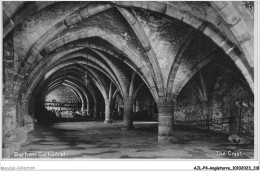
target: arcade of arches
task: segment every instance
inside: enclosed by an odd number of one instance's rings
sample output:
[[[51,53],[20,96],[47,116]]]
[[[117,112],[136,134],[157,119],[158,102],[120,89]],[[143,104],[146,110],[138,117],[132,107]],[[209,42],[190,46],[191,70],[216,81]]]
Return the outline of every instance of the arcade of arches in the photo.
[[[12,157],[13,152],[23,148],[23,143],[29,141],[33,133],[41,126],[49,127],[53,124],[64,123],[86,125],[96,123],[106,129],[115,126],[120,134],[133,134],[144,123],[153,123],[156,128],[156,135],[158,139],[153,143],[176,145],[183,135],[175,133],[176,129],[191,127],[213,135],[217,132],[222,135],[228,135],[222,140],[228,142],[227,136],[233,133],[237,133],[241,136],[246,135],[254,135],[254,15],[254,2],[212,2],[176,2],[133,2],[129,1],[101,2],[90,2],[22,1],[4,1],[3,5],[3,105],[3,157]]]

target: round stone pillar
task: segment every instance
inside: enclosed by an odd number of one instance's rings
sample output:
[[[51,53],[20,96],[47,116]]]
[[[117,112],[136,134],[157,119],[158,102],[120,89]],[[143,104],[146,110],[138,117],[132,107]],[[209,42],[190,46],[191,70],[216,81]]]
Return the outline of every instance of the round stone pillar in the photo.
[[[209,130],[210,128],[209,122],[210,118],[209,106],[207,101],[202,101],[202,114],[205,119],[206,121],[207,119],[207,127],[205,129]]]
[[[207,101],[202,101],[202,113],[204,118],[209,119],[210,118],[209,115],[208,105]]]
[[[95,102],[93,110],[93,116],[96,120],[98,117],[98,113],[97,115],[98,109],[97,111],[98,107],[98,106]]]
[[[123,119],[123,123],[122,130],[127,130],[134,129],[133,124],[133,120],[132,116],[133,110],[133,106],[134,102],[132,98],[126,98],[128,99],[124,99],[124,106]]]
[[[158,141],[161,142],[172,142],[173,140],[173,120],[174,104],[172,103],[161,103],[159,104],[158,105]]]
[[[111,114],[110,108],[111,100],[105,100],[105,119],[104,123],[112,123]]]

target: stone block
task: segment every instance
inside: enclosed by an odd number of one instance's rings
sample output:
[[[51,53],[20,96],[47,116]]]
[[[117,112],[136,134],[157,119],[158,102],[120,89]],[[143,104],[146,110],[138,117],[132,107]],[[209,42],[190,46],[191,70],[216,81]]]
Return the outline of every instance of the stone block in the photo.
[[[184,13],[179,10],[171,6],[168,6],[168,7],[165,13],[167,15],[180,20],[183,20],[184,15],[182,14]]]
[[[71,26],[75,24],[82,21],[82,20],[81,16],[77,13],[73,13],[75,14],[72,14],[66,18],[64,22],[67,22],[65,23],[69,26]]]
[[[212,36],[212,40],[218,45],[221,46],[221,45],[225,40],[226,38],[219,33],[217,33],[213,38]]]
[[[138,7],[145,9],[147,9],[148,3],[144,1],[133,1],[132,4],[133,2],[133,6]]]
[[[227,53],[230,58],[234,61],[237,59],[238,59],[238,55],[242,52],[239,52],[239,49],[235,47],[235,48],[231,50]]]
[[[101,5],[97,6],[94,8],[89,7],[85,8],[84,8],[79,12],[80,16],[84,19],[87,19],[88,17],[98,13],[102,11],[104,11],[112,7],[111,5],[107,4],[105,5]]]
[[[250,41],[246,41],[244,42],[240,45],[243,50],[243,52],[244,52],[247,59],[251,67],[255,66],[254,65],[254,45],[252,40],[248,40]],[[256,45],[255,47],[257,48]]]
[[[61,21],[57,23],[54,28],[56,31],[55,33],[57,33],[66,29],[67,27],[65,23],[63,22],[65,21]],[[51,28],[51,30],[52,30],[52,29]]]
[[[27,56],[28,56],[27,61],[29,64],[32,64],[34,59],[34,55],[35,57],[38,53],[39,55],[39,49],[35,46],[33,46],[30,50]]]
[[[30,56],[29,57],[26,62],[31,65],[32,64],[35,62],[35,56],[39,53],[36,53]]]
[[[227,40],[221,44],[222,49],[226,52],[224,53],[228,53],[231,49],[232,51],[234,47],[234,44],[228,40]]]
[[[133,1],[121,1],[120,6],[121,5],[128,6],[132,6],[133,5]],[[120,2],[120,1],[117,1],[117,3]]]
[[[204,30],[203,33],[210,38],[213,39],[218,35],[218,31],[212,27],[211,26],[207,26]]]
[[[240,44],[241,44],[247,41],[251,40],[251,36],[248,32],[244,32],[244,33],[237,36],[237,39]]]
[[[213,3],[217,6],[218,10],[220,10],[224,8],[229,5],[229,2],[225,1],[216,1]]]
[[[184,12],[183,22],[188,23],[186,24],[190,25],[195,28],[199,28],[201,26],[202,22],[201,20],[195,17],[190,15],[191,14],[185,13]]]
[[[58,45],[59,45],[63,44],[63,40],[62,39],[58,39],[58,40],[52,42],[47,45],[46,45],[45,49],[48,53],[52,51],[58,47]]]
[[[157,2],[153,1],[152,2],[148,2],[147,1],[148,5],[147,9],[158,12],[163,13],[165,13],[167,9],[167,4],[161,2]]]

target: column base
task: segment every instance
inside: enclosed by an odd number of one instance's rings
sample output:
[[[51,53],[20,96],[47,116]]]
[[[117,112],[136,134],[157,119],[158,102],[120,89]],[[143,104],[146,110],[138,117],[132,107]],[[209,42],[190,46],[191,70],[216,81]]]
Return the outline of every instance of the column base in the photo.
[[[122,125],[121,130],[133,130],[134,128],[134,126],[132,125],[130,126],[123,126]]]
[[[111,120],[105,120],[104,123],[113,123],[115,121]]]

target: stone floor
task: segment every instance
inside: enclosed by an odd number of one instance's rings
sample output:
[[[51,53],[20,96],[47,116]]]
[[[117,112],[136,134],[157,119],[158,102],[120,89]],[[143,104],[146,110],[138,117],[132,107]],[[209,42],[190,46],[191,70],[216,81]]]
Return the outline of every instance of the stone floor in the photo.
[[[227,139],[227,136],[223,135],[204,133],[196,131],[175,130],[174,134],[178,141],[177,143],[165,145],[158,144],[157,139],[157,123],[145,122],[134,122],[135,130],[123,131],[120,128],[122,123],[105,124],[102,122],[91,122],[68,122],[58,123],[47,126],[37,126],[34,131],[29,133],[27,141],[21,146],[21,150],[15,153],[13,158],[80,158],[95,159],[99,158],[110,159],[219,159],[223,158],[228,159],[246,159],[253,158],[254,153],[254,149],[253,145],[238,145],[230,144]]]

